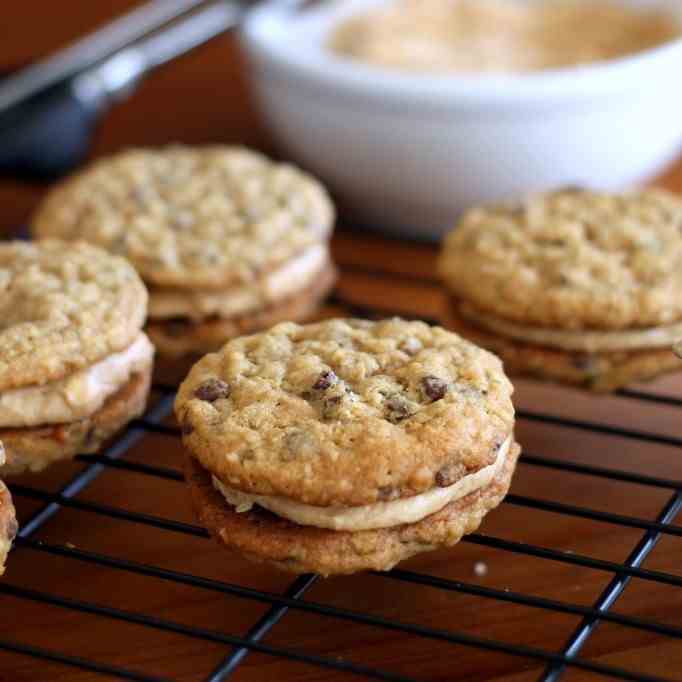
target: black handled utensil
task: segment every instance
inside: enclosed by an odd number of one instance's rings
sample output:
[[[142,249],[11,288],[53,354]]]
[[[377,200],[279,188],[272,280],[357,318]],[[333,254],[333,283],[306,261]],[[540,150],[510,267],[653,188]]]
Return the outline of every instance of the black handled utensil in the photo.
[[[83,159],[87,152],[93,128],[110,104],[130,94],[145,74],[235,26],[250,3],[200,0],[153,0],[54,55],[0,82],[0,174],[28,177],[53,177],[69,171]]]

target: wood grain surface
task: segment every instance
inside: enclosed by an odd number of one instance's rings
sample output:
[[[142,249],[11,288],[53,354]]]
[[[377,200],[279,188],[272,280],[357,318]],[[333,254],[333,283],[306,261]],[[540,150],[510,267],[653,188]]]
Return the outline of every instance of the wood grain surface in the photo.
[[[639,399],[636,394],[597,398],[582,392],[517,380],[516,404],[520,411],[517,436],[527,454],[518,467],[511,497],[487,518],[479,536],[452,549],[416,557],[385,577],[371,574],[315,581],[304,600],[371,616],[362,623],[292,608],[263,640],[265,646],[385,671],[398,679],[526,682],[538,679],[545,667],[543,660],[465,645],[463,639],[475,637],[552,654],[561,651],[582,619],[580,608],[593,606],[614,576],[612,563],[625,562],[682,482],[682,406]],[[270,604],[225,592],[224,584],[281,594],[291,585],[291,576],[248,563],[222,550],[195,528],[184,486],[171,475],[180,469],[182,453],[177,435],[144,435],[125,456],[127,461],[171,469],[168,479],[109,466],[77,499],[83,508],[64,508],[34,536],[43,543],[15,548],[0,587],[0,682],[91,682],[117,678],[9,651],[1,645],[10,641],[137,672],[140,678],[200,682],[231,652],[229,636],[241,637],[268,611]],[[218,39],[149,78],[131,100],[116,106],[98,131],[93,156],[133,144],[221,141],[246,143],[271,152],[271,145],[249,101],[243,70],[230,37]],[[580,653],[581,660],[672,680],[682,680],[682,645],[664,630],[682,624],[682,527],[673,521],[611,610],[618,617],[600,623]],[[343,224],[334,240],[334,255],[343,268],[338,287],[324,314],[401,315],[437,319],[444,300],[434,275],[435,248],[354,231]],[[4,4],[0,33],[0,68],[8,69],[35,59],[135,3],[119,0],[107,2],[27,0]],[[241,682],[353,680],[364,676],[293,661],[269,651],[252,651],[230,677]],[[26,221],[45,187],[4,180],[0,182],[0,230],[7,236]],[[75,461],[9,484],[54,492],[86,465]],[[682,374],[633,389],[682,399]],[[19,516],[25,521],[43,502],[15,493]],[[657,182],[682,193],[682,162]],[[561,678],[568,681],[608,679],[582,669],[569,668]],[[120,620],[121,612],[151,616],[159,621],[145,624]],[[581,465],[624,472],[620,479],[581,470]],[[185,370],[178,366],[160,368],[160,380],[171,381]],[[116,509],[118,518],[88,510],[87,502]],[[378,627],[371,619],[399,621],[411,630]],[[627,481],[628,474],[651,476],[650,486]],[[538,607],[536,598],[561,602],[559,610]],[[113,564],[121,558],[147,568],[134,571]],[[188,524],[155,526],[152,517]],[[627,619],[647,620],[647,629],[631,627]],[[126,512],[147,515],[145,522],[123,518]],[[187,584],[186,575],[202,577],[202,586]],[[599,519],[600,512],[620,515],[619,521]],[[569,424],[536,417],[546,415],[573,420]],[[91,613],[73,609],[74,602],[85,602]],[[541,548],[532,557],[521,550],[528,545]],[[589,424],[606,424],[617,429],[596,431]],[[192,637],[181,633],[184,625],[198,629]],[[651,580],[653,571],[666,573],[665,581]],[[427,636],[420,628],[434,628],[442,634]],[[656,483],[658,479],[672,479],[671,486]],[[405,581],[418,576],[422,584]]]

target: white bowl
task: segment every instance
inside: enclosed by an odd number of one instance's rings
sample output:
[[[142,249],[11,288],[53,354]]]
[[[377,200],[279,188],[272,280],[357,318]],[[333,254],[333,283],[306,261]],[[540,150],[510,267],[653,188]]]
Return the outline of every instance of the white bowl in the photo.
[[[567,184],[614,190],[648,179],[678,155],[682,142],[682,39],[631,57],[581,67],[516,75],[423,75],[380,69],[334,55],[323,46],[327,35],[340,19],[379,2],[375,0],[341,0],[296,16],[280,2],[267,3],[249,14],[239,35],[251,67],[252,85],[266,121],[286,155],[324,180],[351,214],[361,223],[410,237],[437,238],[450,228],[459,213],[471,205],[514,197]],[[682,16],[680,0],[628,0],[634,6],[662,6]]]

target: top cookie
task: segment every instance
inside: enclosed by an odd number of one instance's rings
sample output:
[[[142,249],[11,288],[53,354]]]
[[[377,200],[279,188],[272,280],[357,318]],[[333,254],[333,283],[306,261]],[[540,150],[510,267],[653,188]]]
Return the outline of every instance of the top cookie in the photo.
[[[379,322],[356,320],[332,320],[304,326],[285,322],[266,332],[230,341],[219,353],[206,356],[195,365],[181,387],[176,402],[176,413],[183,429],[185,444],[201,463],[226,484],[247,492],[285,497],[316,506],[354,506],[415,495],[438,486],[450,485],[460,478],[494,462],[498,448],[513,431],[514,412],[510,398],[513,389],[496,357],[442,328],[396,319]]]
[[[70,243],[48,240],[40,243],[14,242],[0,243],[0,391],[28,385],[42,384],[59,379],[129,345],[139,333],[146,316],[147,292],[138,275],[125,260],[83,243]]]
[[[34,216],[32,232],[40,238],[83,239],[128,258],[146,281],[159,285],[225,289],[232,284],[253,281],[262,272],[276,267],[327,236],[331,230],[334,212],[327,194],[318,182],[292,166],[274,163],[262,155],[244,149],[218,146],[199,148],[175,146],[157,150],[132,150],[98,161],[51,191]]]
[[[495,316],[527,324],[568,329],[618,329],[665,325],[682,319],[682,200],[667,192],[651,190],[616,195],[569,189],[532,197],[522,205],[502,205],[475,209],[467,213],[458,226],[446,239],[439,263],[440,274],[456,296]]]

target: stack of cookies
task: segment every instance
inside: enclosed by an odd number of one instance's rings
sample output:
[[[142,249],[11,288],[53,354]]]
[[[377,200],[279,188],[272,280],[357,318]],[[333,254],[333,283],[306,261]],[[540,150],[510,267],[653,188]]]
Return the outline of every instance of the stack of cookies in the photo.
[[[196,511],[204,524],[226,546],[252,560],[267,562],[292,573],[313,571],[325,575],[372,569],[386,570],[411,555],[457,543],[464,534],[475,531],[488,511],[500,503],[508,489],[520,449],[514,441],[514,412],[511,400],[512,388],[497,357],[440,328],[396,319],[379,322],[337,319],[304,326],[284,322],[263,333],[238,338],[197,362],[180,388],[175,406],[187,452],[187,477]]]
[[[447,318],[452,329],[500,355],[509,371],[586,387],[605,392],[679,368],[679,363],[669,349],[682,334],[682,200],[667,192],[650,190],[614,195],[569,188],[533,197],[522,204],[491,206],[470,211],[444,242],[438,268],[450,295]]]
[[[0,577],[4,572],[5,562],[18,529],[15,512],[9,492],[3,482],[0,480]],[[5,463],[5,452],[2,444],[0,441],[0,467]]]
[[[149,334],[160,352],[174,356],[217,350],[228,338],[267,327],[281,320],[300,320],[311,314],[333,285],[335,274],[327,246],[334,220],[334,208],[322,185],[294,167],[273,162],[259,154],[240,148],[220,147],[194,148],[176,146],[158,150],[133,150],[99,161],[51,191],[33,219],[33,232],[37,238],[55,237],[67,240],[84,239],[114,253],[123,255],[135,266],[150,289]]]
[[[6,461],[0,468],[0,473],[13,474],[26,470],[39,471],[54,460],[67,458],[79,453],[96,451],[103,441],[144,410],[149,388],[154,348],[141,330],[146,316],[147,293],[136,272],[126,261],[84,243],[70,243],[48,240],[40,243],[12,242],[0,243],[0,437],[6,450]]]

